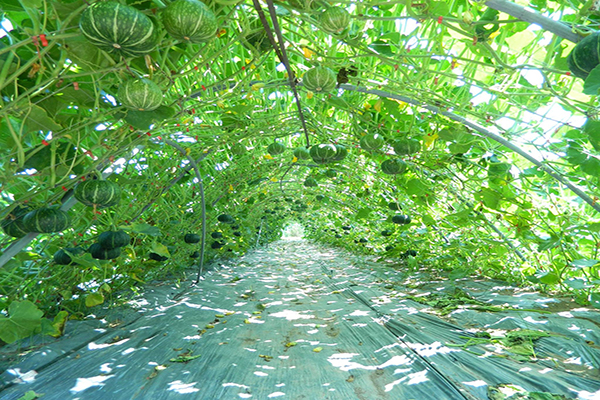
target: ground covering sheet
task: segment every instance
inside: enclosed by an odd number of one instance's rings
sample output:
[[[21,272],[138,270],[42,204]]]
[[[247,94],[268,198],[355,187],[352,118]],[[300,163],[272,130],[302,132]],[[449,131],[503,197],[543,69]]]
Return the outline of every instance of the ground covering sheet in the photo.
[[[69,322],[64,336],[30,348],[11,345],[2,349],[4,371],[0,375],[0,400],[34,399],[118,399],[351,399],[368,400],[391,399],[451,399],[530,400],[600,399],[600,312],[487,279],[450,280],[419,271],[409,273],[403,261],[376,261],[373,257],[357,256],[302,240],[283,240],[212,268],[198,285],[190,287],[190,282],[149,285],[129,309],[95,310],[95,318]]]

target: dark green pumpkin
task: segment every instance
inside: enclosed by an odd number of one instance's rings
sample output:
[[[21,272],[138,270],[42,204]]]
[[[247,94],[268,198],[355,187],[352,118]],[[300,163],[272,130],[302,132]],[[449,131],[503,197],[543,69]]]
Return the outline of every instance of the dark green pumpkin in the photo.
[[[591,71],[600,64],[600,32],[596,32],[580,40],[567,57],[567,64],[569,69],[573,75],[582,79],[586,79]]]
[[[153,260],[163,262],[161,261],[165,261],[169,258],[167,256],[163,256],[153,252],[150,252],[149,254],[149,258]]]
[[[360,238],[358,242],[361,243],[367,243],[368,241],[368,239],[364,238]]]
[[[70,218],[68,213],[57,208],[51,207],[43,208],[31,211],[24,216],[23,220],[23,224],[26,230],[29,232],[50,233],[63,231],[70,226]]]
[[[129,245],[131,241],[131,237],[121,229],[116,231],[107,231],[100,234],[98,238],[98,243],[105,249],[113,249]]]
[[[121,189],[117,184],[111,181],[103,180],[87,180],[80,183],[75,187],[74,195],[76,199],[87,206],[101,208],[110,207],[116,205],[120,201],[121,195]]]
[[[337,171],[333,169],[327,169],[325,172],[325,176],[329,178],[333,178],[337,176]]]
[[[231,150],[232,154],[237,155],[242,155],[246,153],[247,151],[246,146],[241,143],[237,142],[239,143],[235,143],[231,148]]]
[[[18,205],[0,222],[0,226],[6,235],[17,238],[20,238],[24,236],[29,232],[26,228],[23,221],[24,217],[31,209],[30,207]]]
[[[190,254],[190,258],[198,258],[200,257],[200,253],[199,251],[195,251]]]
[[[241,237],[242,235],[242,233],[238,231],[235,231],[234,230],[233,235],[237,237]]]
[[[315,196],[315,199],[318,201],[323,201],[325,198],[325,196],[321,194],[319,194]]]
[[[416,139],[400,139],[395,141],[393,145],[394,151],[397,155],[411,155],[421,150],[421,146],[420,141]]]
[[[99,243],[93,243],[88,250],[91,254],[92,258],[102,260],[109,260],[114,259],[120,256],[121,252],[121,248],[119,247],[112,249],[106,249],[102,247]]]
[[[185,243],[191,244],[195,244],[200,242],[201,240],[201,236],[197,234],[189,233],[185,235],[184,238]]]
[[[398,214],[399,215],[394,215],[392,218],[392,222],[398,224],[410,224],[412,220],[410,216],[406,215],[402,215]]]
[[[396,202],[390,202],[389,204],[388,202],[388,207],[390,210],[397,211],[401,209],[401,206]]]
[[[226,214],[222,214],[217,217],[218,222],[229,224],[233,224],[235,223],[235,219],[230,215]]]
[[[385,237],[388,237],[392,235],[393,233],[392,231],[388,230],[383,230],[382,232],[381,230],[381,235]]]
[[[313,178],[311,177],[309,177],[305,179],[304,183],[303,183],[305,187],[316,187],[318,186],[318,182]]]
[[[215,241],[211,243],[211,248],[214,249],[219,249],[226,245],[225,244],[224,242]]]
[[[401,174],[405,172],[407,168],[407,166],[405,162],[401,160],[397,159],[388,159],[381,164],[381,168],[382,172],[388,175],[392,175]]]
[[[66,265],[75,264],[70,256],[77,256],[81,255],[85,253],[84,249],[80,247],[76,247],[74,248],[67,248],[58,250],[53,256],[53,260],[56,264],[61,265]]]
[[[212,232],[211,235],[212,238],[217,239],[222,238],[223,236],[222,232],[220,232],[214,231],[216,232]]]

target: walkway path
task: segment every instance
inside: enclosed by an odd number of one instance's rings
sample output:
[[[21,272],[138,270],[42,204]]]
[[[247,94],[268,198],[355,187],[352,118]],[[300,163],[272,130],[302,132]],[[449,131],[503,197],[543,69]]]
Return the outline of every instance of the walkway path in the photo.
[[[404,298],[407,293],[436,292],[457,282],[431,282],[417,290],[409,286],[403,271],[304,241],[280,241],[209,272],[198,287],[155,286],[150,288],[136,301],[141,313],[130,314],[121,321],[90,321],[88,325],[68,332],[64,339],[31,353],[19,364],[0,375],[7,387],[0,394],[1,400],[16,400],[30,390],[43,394],[42,400],[86,399],[253,399],[358,400],[487,399],[487,385],[511,382],[528,390],[549,391],[587,400],[600,399],[600,383],[598,372],[600,361],[599,313],[583,309],[568,311],[571,316],[531,313],[489,313],[464,309],[443,318],[422,310],[430,307]],[[556,335],[536,341],[537,360],[532,362],[507,356],[495,357],[482,346],[477,351],[481,356],[447,345],[465,343],[481,327],[497,329],[550,329]],[[481,300],[501,304],[528,301],[527,308],[547,306],[545,300],[536,294],[502,295],[487,282],[464,282],[464,289]]]

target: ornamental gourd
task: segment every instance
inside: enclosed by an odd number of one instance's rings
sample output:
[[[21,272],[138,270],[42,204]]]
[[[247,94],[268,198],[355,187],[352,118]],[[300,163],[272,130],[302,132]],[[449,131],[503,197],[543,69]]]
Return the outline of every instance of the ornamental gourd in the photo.
[[[74,195],[76,199],[87,206],[99,208],[104,208],[113,206],[119,203],[121,195],[121,189],[117,184],[111,181],[103,180],[87,180],[80,183],[75,187]]]
[[[407,166],[405,162],[401,160],[397,159],[390,159],[384,161],[381,165],[382,172],[388,175],[392,175],[401,174],[405,172],[407,168]]]
[[[344,8],[340,7],[329,7],[320,15],[319,20],[321,27],[327,32],[335,34],[339,34],[346,30],[349,26],[351,17],[349,13]]]
[[[306,89],[316,93],[325,93],[333,91],[335,89],[337,82],[337,78],[335,72],[328,68],[321,66],[310,68],[304,75],[302,81],[303,84]]]
[[[23,221],[25,229],[29,232],[48,233],[59,232],[68,228],[70,224],[70,218],[67,212],[54,207],[49,207],[45,208],[42,208],[31,211],[24,216]]]
[[[162,13],[162,20],[166,31],[175,39],[192,43],[202,43],[210,41],[216,37],[217,23],[214,13],[203,3],[197,0],[175,0],[166,7]]]
[[[577,44],[567,57],[567,65],[572,74],[582,79],[586,79],[591,71],[600,64],[600,50],[598,47],[600,43],[600,32],[596,32],[585,37],[580,41]]]
[[[303,147],[299,147],[294,149],[293,154],[298,160],[307,160],[311,158],[310,155],[309,151],[307,148]]]
[[[163,99],[163,94],[159,86],[154,82],[146,78],[134,78],[128,80],[119,87],[117,94],[118,99],[126,108],[138,111],[151,111],[156,109],[161,106]]]
[[[105,1],[92,4],[82,13],[79,24],[80,29],[83,34],[92,44],[105,51],[125,57],[135,57],[144,55],[150,52],[156,47],[158,40],[157,30],[148,16],[133,7],[121,4],[115,1]]]
[[[335,156],[337,151],[336,146],[332,144],[319,144],[311,146],[309,153],[314,162],[318,164],[325,164],[331,162]]]
[[[114,249],[119,247],[123,247],[129,245],[131,241],[131,237],[121,229],[116,231],[107,231],[100,234],[98,238],[98,243],[105,249]]]
[[[284,153],[286,149],[285,145],[282,144],[277,142],[273,142],[275,143],[271,143],[267,148],[267,152],[272,156],[275,156]]]
[[[401,139],[394,142],[393,146],[394,150],[397,155],[410,155],[420,151],[421,147],[420,142],[416,139]]]
[[[360,146],[363,150],[370,151],[377,151],[385,144],[385,140],[383,136],[376,133],[371,133],[373,134],[368,134],[362,137],[360,141]]]

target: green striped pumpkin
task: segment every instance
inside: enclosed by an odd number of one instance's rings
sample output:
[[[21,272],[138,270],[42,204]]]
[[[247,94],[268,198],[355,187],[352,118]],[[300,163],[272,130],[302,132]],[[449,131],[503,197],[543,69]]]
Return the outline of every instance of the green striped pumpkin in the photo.
[[[330,92],[335,89],[337,82],[337,78],[335,72],[326,67],[318,66],[310,69],[304,74],[302,81],[303,84],[306,89],[316,93],[325,93]]]
[[[31,211],[25,215],[23,220],[24,226],[28,232],[48,233],[59,232],[68,228],[70,224],[70,218],[67,212],[53,207],[46,207]]]
[[[107,231],[100,234],[98,238],[98,243],[102,248],[107,249],[114,249],[119,247],[123,247],[129,245],[131,241],[131,237],[127,233],[122,230],[118,230],[116,231]]]
[[[175,0],[164,9],[162,13],[162,18],[163,24],[167,32],[174,38],[178,40],[194,43],[202,43],[210,41],[216,37],[217,25],[216,17],[213,13],[205,4],[198,0]]]
[[[394,142],[393,146],[394,150],[397,155],[410,155],[415,153],[421,150],[421,146],[420,142],[416,139],[401,139]]]
[[[242,143],[238,142],[239,143],[235,143],[231,148],[231,150],[232,154],[237,155],[241,155],[245,154],[247,150],[245,146]]]
[[[83,34],[92,44],[105,51],[126,57],[135,57],[145,55],[154,49],[157,44],[157,30],[150,19],[144,14],[135,8],[112,1],[104,1],[92,4],[82,13],[79,24],[80,29]]]
[[[277,142],[274,142],[267,147],[267,152],[272,156],[274,156],[282,154],[286,149],[285,145],[282,144]]]
[[[333,158],[333,161],[340,161],[344,159],[347,156],[348,152],[345,146],[339,144],[335,144],[336,153],[335,154]]]
[[[319,19],[321,27],[326,31],[330,33],[336,34],[340,34],[349,27],[351,18],[349,13],[344,8],[340,7],[329,7],[321,14]]]
[[[600,32],[596,32],[584,38],[579,42],[577,44],[567,57],[567,65],[572,74],[579,78],[586,79],[591,71],[600,64]]]
[[[308,149],[304,147],[299,147],[294,149],[293,154],[298,160],[307,160],[311,158],[310,155],[310,153]]]
[[[12,237],[16,238],[20,238],[26,235],[29,231],[25,227],[23,220],[25,215],[32,210],[28,207],[18,205],[0,222],[0,226],[6,235]]]
[[[337,176],[337,171],[333,169],[327,169],[325,172],[325,176],[329,178],[333,178]]]
[[[318,164],[325,164],[331,162],[335,156],[337,151],[336,146],[332,144],[319,144],[311,146],[309,153],[314,162]]]
[[[381,168],[382,172],[388,175],[392,175],[401,174],[405,172],[407,168],[407,166],[405,162],[401,160],[397,159],[388,159],[381,164]]]
[[[318,186],[318,182],[313,178],[311,177],[307,177],[309,178],[306,178],[303,184],[306,187],[316,187]]]
[[[87,206],[101,208],[110,207],[116,205],[120,201],[121,193],[120,187],[114,182],[103,180],[87,180],[80,183],[75,187],[74,195],[76,199]]]
[[[385,143],[384,137],[376,133],[368,134],[362,137],[360,141],[360,146],[363,150],[370,151],[375,151],[380,149]]]
[[[135,78],[127,80],[124,84],[120,86],[117,95],[118,100],[127,108],[138,111],[151,111],[156,109],[161,106],[163,99],[163,95],[159,86],[151,80],[144,78]]]

